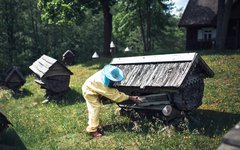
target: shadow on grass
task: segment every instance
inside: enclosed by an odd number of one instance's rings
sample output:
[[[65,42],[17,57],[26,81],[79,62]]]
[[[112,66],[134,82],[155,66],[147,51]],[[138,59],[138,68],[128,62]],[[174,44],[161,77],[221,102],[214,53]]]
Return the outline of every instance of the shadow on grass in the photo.
[[[229,113],[225,112],[219,112],[211,110],[201,110],[201,109],[196,112],[196,117],[198,118],[199,122],[199,124],[192,124],[192,127],[205,129],[204,130],[203,134],[211,137],[215,135],[221,135],[225,133],[227,131],[231,129],[234,125],[240,121],[240,114]]]
[[[196,110],[198,111],[193,114],[194,119],[197,119],[193,121],[189,120],[188,126],[189,127],[184,129],[184,130],[188,129],[191,132],[195,130],[199,131],[199,135],[200,134],[211,137],[216,136],[222,135],[224,134],[231,129],[234,125],[240,121],[240,114],[229,113],[225,112],[220,112],[209,110]],[[137,126],[141,127],[140,132],[140,133],[144,134],[148,133],[149,129],[153,127],[154,128],[158,130],[164,127],[164,123],[162,121],[158,121],[161,119],[154,119],[147,118],[141,119],[140,117],[140,121],[137,121]],[[132,129],[136,127],[136,123],[134,120],[130,119],[133,120],[128,123],[118,123],[106,125],[102,127],[103,131],[107,131],[111,132],[118,131],[123,131],[127,132],[136,131]],[[176,128],[176,130],[180,132],[183,131]],[[153,122],[157,120],[158,122],[159,123]]]
[[[67,105],[72,105],[76,103],[80,103],[85,102],[84,98],[83,98],[82,94],[77,91],[73,89],[70,89],[62,98],[54,100],[54,99],[52,100],[62,106]]]
[[[128,132],[134,131],[132,129],[134,125],[133,122],[128,122],[130,123],[118,123],[105,125],[101,127],[101,130],[109,132],[121,131]]]
[[[24,88],[22,90],[15,92],[13,92],[13,97],[16,99],[23,98],[27,96],[29,96],[33,94],[32,92]]]
[[[4,131],[3,132],[0,136],[0,149],[7,150],[27,150],[27,149],[23,142],[15,130],[11,127],[8,128]]]
[[[120,112],[122,117],[123,116],[127,117],[131,120],[129,122],[119,123],[115,123],[107,125],[102,126],[102,130],[105,131],[113,132],[117,131],[132,132],[136,132],[142,134],[147,134],[150,132],[160,130],[164,127],[164,120],[161,120],[162,117],[159,116],[159,113],[153,112],[147,114],[141,111],[140,112],[132,111],[122,111],[124,112]]]

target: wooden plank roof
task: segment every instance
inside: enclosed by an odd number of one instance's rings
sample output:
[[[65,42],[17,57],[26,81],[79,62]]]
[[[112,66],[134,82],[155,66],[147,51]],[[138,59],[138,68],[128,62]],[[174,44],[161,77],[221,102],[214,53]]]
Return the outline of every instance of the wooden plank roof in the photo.
[[[201,67],[202,73],[204,77],[213,77],[213,72],[207,65],[201,57],[196,53],[182,53],[180,54],[168,54],[162,55],[140,56],[135,57],[115,58],[113,59],[110,64],[118,66],[122,70],[124,74],[124,79],[120,82],[115,85],[118,86],[127,86],[143,88],[148,87],[175,87],[177,88],[181,86],[187,75],[193,71],[195,66]]]
[[[170,62],[181,62],[192,61],[196,54],[197,53],[181,53],[177,54],[170,54],[156,55],[142,56],[130,57],[114,58],[111,62],[111,64],[116,64],[114,65],[121,64],[135,64],[152,63]]]
[[[34,62],[29,68],[36,74],[41,78],[42,78],[47,75],[47,74],[54,65],[57,64],[58,68],[60,64],[61,67],[62,65],[62,68],[70,74],[74,74],[72,72],[63,65],[61,64],[55,59],[46,55],[42,55],[39,59]]]
[[[210,26],[216,26],[217,20],[218,1],[219,0],[189,0],[189,1],[179,22],[179,26],[201,25]]]

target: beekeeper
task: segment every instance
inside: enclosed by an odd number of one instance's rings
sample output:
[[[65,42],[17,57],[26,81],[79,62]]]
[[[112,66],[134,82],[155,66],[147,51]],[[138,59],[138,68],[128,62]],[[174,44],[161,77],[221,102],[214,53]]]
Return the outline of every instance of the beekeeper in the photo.
[[[122,71],[117,67],[112,65],[107,65],[102,69],[94,74],[86,80],[82,87],[82,93],[84,98],[85,98],[88,110],[88,126],[86,130],[91,136],[96,137],[101,137],[102,133],[98,131],[99,123],[99,116],[102,103],[101,102],[101,97],[105,97],[113,101],[118,103],[123,101],[130,100],[134,102],[135,103],[140,103],[141,99],[137,96],[131,96],[124,94],[126,93],[121,92],[116,89],[111,87],[111,86],[114,82],[118,82],[122,80],[123,80],[124,76]]]

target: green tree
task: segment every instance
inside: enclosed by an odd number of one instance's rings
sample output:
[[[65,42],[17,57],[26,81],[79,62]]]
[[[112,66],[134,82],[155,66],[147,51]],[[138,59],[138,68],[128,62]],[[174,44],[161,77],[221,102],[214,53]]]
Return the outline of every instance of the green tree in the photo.
[[[103,50],[104,48],[103,54],[107,56],[111,55],[109,50],[111,41],[112,27],[112,16],[110,12],[110,6],[111,6],[117,1],[111,0],[94,0],[90,1],[82,0],[77,1],[67,0],[39,0],[39,1],[38,5],[42,12],[42,19],[48,21],[48,23],[53,24],[51,23],[58,24],[64,24],[64,23],[80,25],[84,20],[87,12],[90,10],[94,13],[98,13],[101,9],[104,17],[104,43]]]
[[[160,1],[161,0],[149,0],[151,1],[143,0],[134,0],[130,1],[120,1],[117,6],[118,13],[114,16],[113,23],[113,32],[114,36],[119,38],[124,41],[128,44],[134,49],[141,51],[142,48],[139,47],[139,44],[143,45],[143,52],[150,52],[157,48],[156,46],[164,47],[159,44],[163,41],[171,41],[171,39],[176,39],[175,36],[180,35],[181,31],[177,28],[177,18],[171,15],[170,12],[172,4],[164,0]],[[178,33],[173,33],[179,31]]]
[[[1,45],[0,49],[1,53],[0,58],[1,56],[1,68],[2,66],[5,70],[6,69],[13,65],[22,65],[27,61],[21,56],[26,55],[31,55],[31,51],[29,51],[31,43],[32,43],[31,36],[31,32],[32,28],[28,28],[30,23],[29,18],[28,10],[30,10],[30,6],[29,8],[28,5],[27,1],[21,0],[0,0],[0,28],[1,32],[0,41]]]

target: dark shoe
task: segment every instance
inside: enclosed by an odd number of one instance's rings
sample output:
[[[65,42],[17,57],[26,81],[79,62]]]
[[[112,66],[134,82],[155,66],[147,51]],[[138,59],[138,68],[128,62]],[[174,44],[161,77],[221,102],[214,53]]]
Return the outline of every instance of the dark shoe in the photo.
[[[100,137],[104,135],[103,134],[97,131],[95,132],[90,132],[90,135],[94,138]]]

